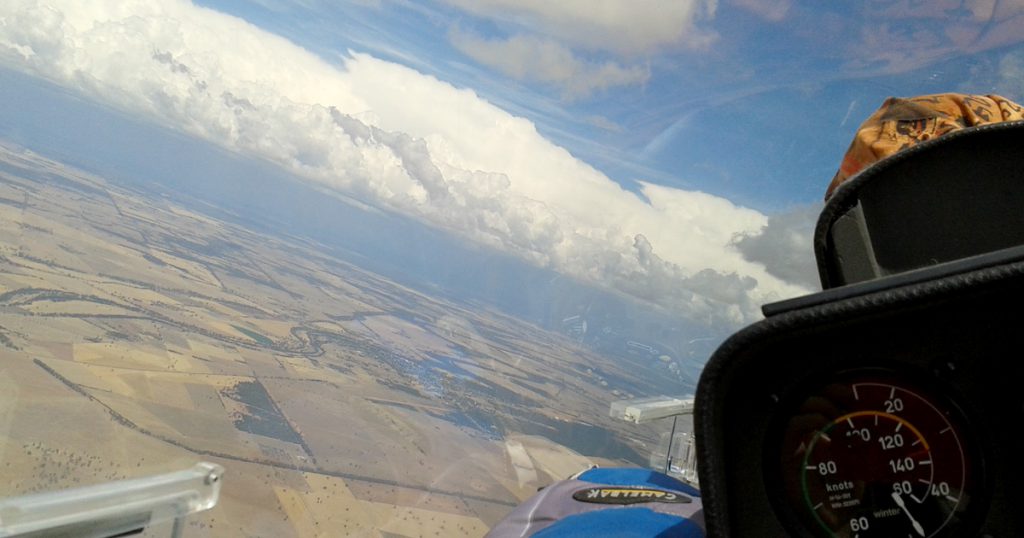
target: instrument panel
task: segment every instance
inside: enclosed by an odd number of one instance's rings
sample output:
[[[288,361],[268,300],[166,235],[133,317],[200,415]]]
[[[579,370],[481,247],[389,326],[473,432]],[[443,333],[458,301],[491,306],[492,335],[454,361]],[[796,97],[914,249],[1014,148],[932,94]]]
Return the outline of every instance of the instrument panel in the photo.
[[[1024,438],[1018,430],[1024,419],[1024,332],[1020,330],[1020,305],[1024,303],[1024,260],[1017,263],[871,293],[835,298],[776,313],[726,340],[705,367],[697,392],[694,420],[707,531],[712,536],[749,536],[946,538],[955,536],[1024,537]]]

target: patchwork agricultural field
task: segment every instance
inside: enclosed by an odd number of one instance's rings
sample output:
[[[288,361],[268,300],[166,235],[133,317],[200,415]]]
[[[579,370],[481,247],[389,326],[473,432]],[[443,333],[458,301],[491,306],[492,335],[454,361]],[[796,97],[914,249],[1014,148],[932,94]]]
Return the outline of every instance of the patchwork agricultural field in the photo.
[[[188,523],[193,536],[477,536],[541,486],[593,464],[643,462],[658,432],[613,421],[606,415],[612,396],[608,375],[642,385],[637,374],[560,336],[494,310],[425,294],[344,260],[343,254],[305,238],[258,232],[213,209],[162,193],[127,188],[23,150],[0,146],[0,477],[3,496],[83,485],[180,469],[204,459],[227,467],[221,503]]]

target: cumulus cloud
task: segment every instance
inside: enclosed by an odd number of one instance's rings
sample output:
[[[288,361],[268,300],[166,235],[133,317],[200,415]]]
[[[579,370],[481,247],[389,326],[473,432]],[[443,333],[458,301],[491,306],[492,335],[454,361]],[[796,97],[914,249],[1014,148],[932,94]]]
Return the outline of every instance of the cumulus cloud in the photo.
[[[643,66],[626,67],[613,61],[589,62],[581,59],[567,47],[551,39],[520,35],[505,39],[490,40],[455,30],[451,34],[451,42],[457,49],[480,63],[496,68],[501,72],[518,80],[531,80],[554,85],[562,91],[564,97],[572,99],[589,96],[592,92],[618,86],[627,86],[645,83],[650,77],[649,70]]]
[[[846,58],[841,70],[859,77],[903,73],[959,57],[972,56],[971,64],[984,60],[980,52],[1017,45],[1024,40],[1024,2],[996,2],[989,0],[975,0],[967,2],[894,2],[879,9],[866,9],[864,18],[853,17],[843,20],[832,20],[829,35],[843,34],[851,37],[843,41],[841,57]]]
[[[396,212],[579,279],[648,300],[674,313],[710,323],[736,325],[757,318],[756,304],[805,292],[806,288],[768,271],[763,264],[746,259],[732,241],[738,235],[755,235],[771,222],[765,215],[707,194],[642,183],[639,197],[539,135],[533,123],[495,107],[473,93],[396,64],[352,52],[342,66],[332,65],[293,44],[238,19],[179,0],[113,0],[52,2],[9,0],[0,5],[0,65],[51,80],[95,100],[243,154],[272,162],[301,178],[383,209]]]
[[[736,237],[734,244],[747,260],[763,264],[769,273],[785,281],[797,283],[809,289],[821,289],[812,243],[815,226],[822,207],[820,203],[808,206],[796,208],[784,213],[771,216],[763,228],[755,233],[743,233]]]
[[[634,55],[648,53],[667,45],[679,45],[692,48],[704,48],[714,40],[715,34],[700,24],[713,17],[718,0],[442,0],[447,3],[478,16],[494,20],[512,22],[527,26],[533,31],[562,40],[572,45],[624,55]]]
[[[449,34],[453,46],[478,62],[519,80],[536,81],[558,87],[565,99],[585,98],[593,92],[613,87],[643,84],[650,78],[650,68],[641,59],[666,48],[700,50],[707,48],[718,36],[702,24],[714,17],[717,0],[441,0],[446,3],[488,21],[490,27],[496,25],[508,34],[506,38],[483,38],[455,29]],[[584,59],[604,56],[600,60]]]

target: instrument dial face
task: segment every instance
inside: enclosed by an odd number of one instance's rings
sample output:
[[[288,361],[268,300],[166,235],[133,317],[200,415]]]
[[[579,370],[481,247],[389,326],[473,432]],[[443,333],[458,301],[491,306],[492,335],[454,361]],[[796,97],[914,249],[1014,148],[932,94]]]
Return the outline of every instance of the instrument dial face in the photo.
[[[922,389],[892,377],[874,374],[856,375],[820,387],[800,403],[783,428],[780,458],[786,505],[805,532],[813,536],[867,537],[884,536],[923,538],[946,536],[955,531],[966,513],[977,488],[976,450],[966,445],[964,421],[959,411],[946,398],[938,399]]]

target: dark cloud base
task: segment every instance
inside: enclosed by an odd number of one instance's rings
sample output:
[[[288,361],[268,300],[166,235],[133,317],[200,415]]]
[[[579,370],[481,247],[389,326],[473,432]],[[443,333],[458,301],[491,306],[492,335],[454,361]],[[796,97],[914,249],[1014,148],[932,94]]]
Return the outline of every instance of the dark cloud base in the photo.
[[[822,204],[814,204],[809,206],[798,207],[782,213],[770,216],[767,224],[758,235],[743,235],[735,239],[733,244],[747,260],[763,264],[770,274],[786,281],[800,285],[812,290],[821,289],[813,248],[813,233]]]

